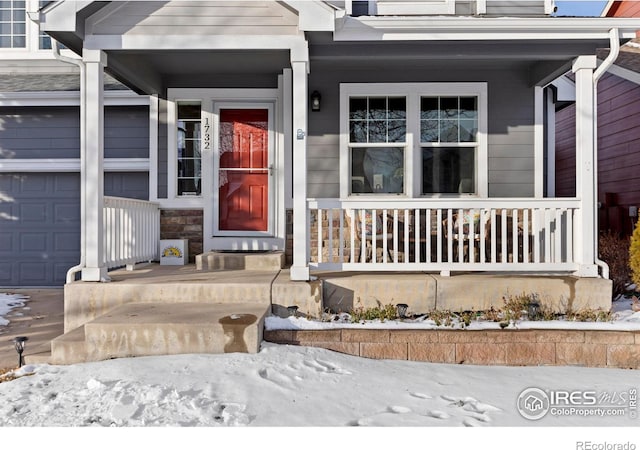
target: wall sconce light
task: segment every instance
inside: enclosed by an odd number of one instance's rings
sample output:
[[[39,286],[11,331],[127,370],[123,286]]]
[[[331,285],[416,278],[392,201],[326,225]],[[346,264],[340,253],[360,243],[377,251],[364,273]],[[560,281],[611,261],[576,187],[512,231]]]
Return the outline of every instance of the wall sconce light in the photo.
[[[320,111],[321,94],[316,90],[311,94],[311,110],[314,111]]]

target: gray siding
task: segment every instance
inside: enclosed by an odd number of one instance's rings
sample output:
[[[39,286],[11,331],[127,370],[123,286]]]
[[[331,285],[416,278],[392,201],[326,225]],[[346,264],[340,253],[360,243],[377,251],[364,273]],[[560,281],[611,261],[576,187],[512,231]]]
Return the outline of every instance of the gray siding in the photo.
[[[156,2],[146,1],[144,2],[128,2],[110,15],[94,24],[91,34],[124,35],[131,34],[154,35],[180,34],[191,35],[234,34],[285,34],[290,35],[297,34],[298,17],[293,11],[275,1],[186,1]]]
[[[105,107],[105,128],[104,132],[105,144],[105,158],[149,158],[149,116],[148,107],[144,106],[126,107],[119,106]]]
[[[0,112],[0,159],[66,158],[79,158],[80,136],[79,108],[73,107],[1,107]]]
[[[488,85],[488,136],[489,193],[490,197],[503,197],[532,196],[534,191],[533,168],[534,150],[533,118],[534,90],[527,85],[527,69],[510,67],[483,69],[472,66],[450,68],[434,65],[421,67],[413,66],[402,67],[402,70],[373,68],[355,69],[315,65],[310,74],[309,92],[317,90],[322,94],[322,111],[309,113],[308,164],[308,197],[339,197],[339,116],[339,83],[344,82],[437,82],[446,81],[469,82],[486,81]]]
[[[0,112],[0,159],[80,158],[80,128],[79,107],[1,107]],[[105,158],[147,158],[149,145],[148,138],[149,127],[148,108],[143,106],[127,107],[105,107]]]

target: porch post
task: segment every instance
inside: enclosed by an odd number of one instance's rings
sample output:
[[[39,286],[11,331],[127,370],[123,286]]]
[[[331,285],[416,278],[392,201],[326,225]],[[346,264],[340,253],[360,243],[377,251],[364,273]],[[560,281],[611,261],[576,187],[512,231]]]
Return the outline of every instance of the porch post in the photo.
[[[297,281],[305,281],[310,279],[308,262],[309,248],[308,235],[309,221],[307,207],[307,127],[308,120],[307,113],[307,74],[308,56],[298,57],[296,61],[292,54],[292,69],[293,81],[292,91],[293,144],[292,148],[293,154],[293,264],[290,270],[290,279]]]
[[[597,255],[595,253],[597,238],[597,232],[595,224],[597,193],[595,167],[596,142],[594,142],[594,132],[597,119],[594,114],[595,99],[594,82],[593,74],[597,64],[596,56],[579,56],[574,62],[572,71],[575,75],[576,87],[576,195],[580,201],[580,205],[575,235],[574,250],[575,260],[579,265],[576,275],[583,277],[598,277],[598,268],[595,263]]]
[[[103,222],[104,186],[104,111],[103,90],[104,68],[106,64],[106,55],[103,51],[83,49],[83,62],[85,63],[84,102],[80,107],[84,109],[85,121],[85,138],[81,148],[81,156],[86,162],[81,169],[85,171],[85,183],[81,187],[85,192],[84,198],[85,204],[85,215],[82,219],[86,237],[85,258],[85,266],[82,270],[82,281],[109,281],[104,260]]]

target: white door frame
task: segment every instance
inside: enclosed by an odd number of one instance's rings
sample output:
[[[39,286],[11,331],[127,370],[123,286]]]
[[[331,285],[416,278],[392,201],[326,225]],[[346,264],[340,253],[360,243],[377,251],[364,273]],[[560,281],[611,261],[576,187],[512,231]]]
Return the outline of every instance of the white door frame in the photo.
[[[213,237],[241,236],[260,237],[273,237],[274,233],[274,204],[276,197],[275,192],[277,185],[274,178],[274,174],[276,163],[275,152],[276,144],[274,122],[275,104],[272,102],[218,102],[214,100],[212,117],[213,129],[213,182],[210,186],[212,190],[213,204]],[[268,164],[269,172],[267,188],[268,190],[268,223],[266,231],[228,231],[219,229],[219,207],[220,201],[219,194],[219,190],[220,132],[220,110],[225,109],[266,109],[268,112]]]
[[[172,209],[203,209],[203,251],[218,250],[284,250],[286,241],[285,182],[291,169],[285,156],[286,140],[283,135],[285,117],[291,116],[283,102],[283,85],[279,82],[279,87],[274,89],[169,88],[167,110],[168,134],[168,199],[158,199],[161,208]],[[215,235],[214,230],[214,211],[218,211],[214,191],[217,198],[217,185],[215,180],[217,167],[213,147],[210,151],[202,150],[202,192],[200,196],[180,197],[176,195],[175,182],[177,150],[176,145],[176,112],[175,103],[181,100],[200,100],[202,107],[202,119],[209,117],[210,121],[214,118],[215,107],[219,105],[270,105],[270,119],[273,124],[269,139],[272,151],[270,155],[274,168],[274,175],[270,181],[272,187],[269,200],[273,199],[270,214],[270,234],[252,235],[243,232],[242,235]],[[202,140],[208,138],[217,146],[217,129],[212,125],[209,137],[202,133]]]

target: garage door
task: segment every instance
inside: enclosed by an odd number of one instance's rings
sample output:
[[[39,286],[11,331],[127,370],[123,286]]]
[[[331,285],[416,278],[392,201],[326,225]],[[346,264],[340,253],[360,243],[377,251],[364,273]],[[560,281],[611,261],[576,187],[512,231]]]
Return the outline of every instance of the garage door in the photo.
[[[66,271],[79,262],[80,252],[80,210],[79,196],[80,188],[79,173],[13,173],[0,175],[0,286],[13,287],[59,286],[64,284]]]

